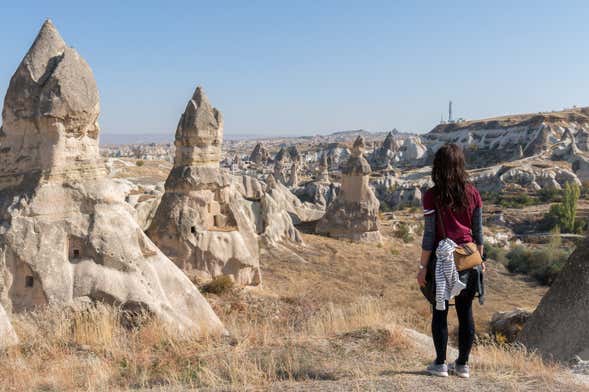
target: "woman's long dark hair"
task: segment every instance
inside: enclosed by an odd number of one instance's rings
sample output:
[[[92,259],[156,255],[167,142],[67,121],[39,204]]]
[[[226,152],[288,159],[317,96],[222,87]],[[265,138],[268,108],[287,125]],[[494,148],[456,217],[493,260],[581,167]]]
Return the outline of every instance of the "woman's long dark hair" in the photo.
[[[468,182],[468,175],[465,169],[465,159],[463,151],[457,144],[450,143],[444,145],[436,152],[433,163],[432,174],[432,179],[435,185],[434,191],[437,201],[441,205],[456,210],[467,209],[468,203],[466,192],[466,186]]]

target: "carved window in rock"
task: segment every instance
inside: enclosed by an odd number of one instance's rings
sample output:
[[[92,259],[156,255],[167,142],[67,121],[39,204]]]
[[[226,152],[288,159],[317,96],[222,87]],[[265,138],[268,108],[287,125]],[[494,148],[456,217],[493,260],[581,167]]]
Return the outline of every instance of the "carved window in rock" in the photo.
[[[68,243],[68,247],[67,251],[68,257],[71,262],[76,262],[88,257],[88,246],[85,240],[79,237],[75,236],[70,236]]]
[[[192,234],[195,234],[196,232],[196,226],[191,226],[190,230]]]
[[[30,275],[29,275],[25,277],[25,286],[26,288],[30,288],[34,287],[34,277]]]

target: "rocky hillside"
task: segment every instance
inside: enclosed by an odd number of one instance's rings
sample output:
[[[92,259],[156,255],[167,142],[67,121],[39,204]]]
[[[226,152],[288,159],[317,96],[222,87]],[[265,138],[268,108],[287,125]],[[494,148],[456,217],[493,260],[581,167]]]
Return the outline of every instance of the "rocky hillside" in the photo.
[[[439,146],[448,142],[457,143],[463,147],[473,167],[482,167],[505,161],[509,161],[539,154],[549,150],[552,146],[571,136],[581,142],[579,148],[583,150],[589,129],[589,107],[565,110],[558,112],[512,115],[480,120],[466,121],[438,125],[422,138],[431,151],[436,151]]]

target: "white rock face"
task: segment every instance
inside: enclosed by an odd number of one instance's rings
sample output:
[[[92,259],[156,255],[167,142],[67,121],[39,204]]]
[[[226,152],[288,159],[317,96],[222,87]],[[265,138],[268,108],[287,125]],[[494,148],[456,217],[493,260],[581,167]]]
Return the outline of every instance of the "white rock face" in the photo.
[[[19,340],[11,324],[8,316],[2,305],[0,303],[0,350],[18,344]]]
[[[573,155],[576,150],[586,151],[589,126],[589,108],[579,108],[559,112],[506,116],[493,119],[443,124],[439,125],[423,137],[424,142],[432,153],[445,143],[456,143],[462,147],[471,166],[476,167],[491,166],[503,162],[549,153],[552,148],[559,143],[568,147],[572,143]],[[556,153],[562,155],[571,154],[570,148]]]
[[[221,113],[211,106],[202,88],[198,86],[180,120],[176,134],[176,155],[173,168],[166,181],[164,194],[147,233],[159,248],[190,276],[202,282],[221,275],[229,276],[240,285],[255,285],[261,283],[258,237],[254,227],[248,219],[247,204],[229,174],[219,167],[222,146],[223,124]]]
[[[428,149],[422,142],[421,137],[408,137],[403,143],[400,149],[397,160],[398,162],[406,164],[420,164],[426,157]]]
[[[342,184],[340,193],[337,197],[329,206],[324,216],[318,223],[316,229],[318,233],[338,238],[346,238],[355,241],[381,241],[378,218],[379,202],[369,185],[369,177],[372,170],[363,155],[365,147],[363,138],[359,137],[355,142],[351,157],[342,171]]]
[[[471,176],[472,181],[481,192],[499,192],[508,186],[515,186],[528,191],[536,192],[543,188],[561,190],[568,182],[582,185],[576,174],[570,171],[556,166],[552,167],[539,167],[524,161],[519,165],[515,165],[516,161],[508,166],[495,166],[474,172]]]
[[[298,197],[294,194],[286,187],[275,180],[272,175],[266,180],[268,188],[267,191],[280,208],[288,213],[295,224],[317,221],[325,214],[325,210],[318,205],[308,202],[301,202]]]
[[[98,91],[91,69],[75,50],[67,46],[51,22],[46,20],[33,44],[12,77],[6,94],[3,111],[3,125],[0,131],[0,187],[13,186],[29,181],[46,180],[52,178],[95,178],[104,174],[105,170],[98,153],[98,126],[99,102]]]
[[[573,163],[572,168],[575,174],[583,184],[589,182],[589,158],[583,157],[578,157]]]
[[[589,265],[587,261],[589,256],[589,241],[586,237],[571,256],[558,276],[518,336],[518,340],[528,348],[534,350],[547,359],[569,362],[576,356],[584,360],[589,360],[589,331],[586,327],[589,320]]]
[[[106,178],[97,148],[98,126],[98,95],[92,74],[88,66],[73,49],[67,48],[51,22],[46,22],[32,47],[19,67],[8,90],[4,106],[4,121],[2,141],[3,153],[0,175],[3,179],[0,201],[0,301],[7,311],[19,312],[48,304],[67,304],[80,297],[117,305],[130,310],[143,309],[159,317],[175,329],[198,334],[221,333],[224,327],[209,305],[189,279],[148,239],[134,219],[135,210],[124,201],[128,188],[126,184]],[[27,72],[32,73],[30,79],[22,76]],[[22,141],[25,134],[25,140],[35,140],[34,144]],[[37,75],[44,75],[41,83]]]

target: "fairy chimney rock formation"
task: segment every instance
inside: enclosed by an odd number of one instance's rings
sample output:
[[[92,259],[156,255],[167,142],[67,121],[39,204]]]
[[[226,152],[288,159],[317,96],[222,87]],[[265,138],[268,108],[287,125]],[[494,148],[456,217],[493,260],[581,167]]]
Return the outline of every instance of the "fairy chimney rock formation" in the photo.
[[[322,182],[329,182],[329,166],[328,161],[327,154],[325,151],[322,155],[319,166],[318,170],[319,172],[317,177],[317,181]]]
[[[294,161],[291,166],[291,170],[289,180],[289,186],[294,187],[298,186],[299,180],[298,176],[299,166],[299,162]]]
[[[132,311],[144,310],[158,317],[175,329],[199,334],[224,332],[223,325],[195,286],[147,237],[135,221],[133,208],[125,202],[125,193],[120,183],[107,178],[99,156],[98,133],[99,98],[95,81],[89,66],[74,49],[67,47],[52,23],[47,21],[12,78],[4,103],[1,148],[0,178],[2,185],[0,197],[0,302],[7,312],[18,312],[49,304],[67,304],[81,297],[116,305]]]
[[[589,330],[587,326],[589,322],[589,236],[577,247],[552,285],[518,336],[518,340],[531,350],[536,351],[547,359],[568,362],[577,356],[586,361],[589,360]]]
[[[338,238],[346,238],[356,241],[381,241],[378,218],[379,202],[369,185],[369,180],[371,169],[363,155],[365,148],[364,140],[360,135],[354,143],[351,156],[342,170],[342,183],[340,192],[336,199],[330,204],[324,216],[318,223],[316,232]]]
[[[98,91],[92,71],[87,63],[74,49],[67,46],[51,21],[47,20],[43,25],[33,44],[21,62],[11,79],[5,98],[3,110],[3,124],[0,130],[0,188],[21,184],[25,182],[66,178],[97,178],[105,173],[99,154],[97,121],[100,109]]]
[[[221,113],[217,109],[212,107],[201,86],[198,86],[195,91],[180,119],[176,132],[175,143],[176,150],[175,154],[174,167],[187,166],[213,167],[218,168],[222,156],[223,120]]]
[[[249,220],[246,202],[233,184],[228,173],[219,168],[223,138],[223,122],[221,112],[212,107],[202,88],[198,86],[179,121],[175,143],[177,147],[174,166],[165,183],[165,192],[147,233],[157,246],[194,280],[204,282],[221,275],[228,276],[241,285],[260,284],[259,253],[258,241],[255,229]]]
[[[249,160],[257,164],[264,164],[268,162],[270,158],[269,152],[266,149],[261,143],[257,143],[252,152],[250,156]]]
[[[276,155],[274,161],[274,166],[273,173],[275,180],[285,185],[287,184],[286,173],[288,162],[288,153],[287,151],[283,146]]]

